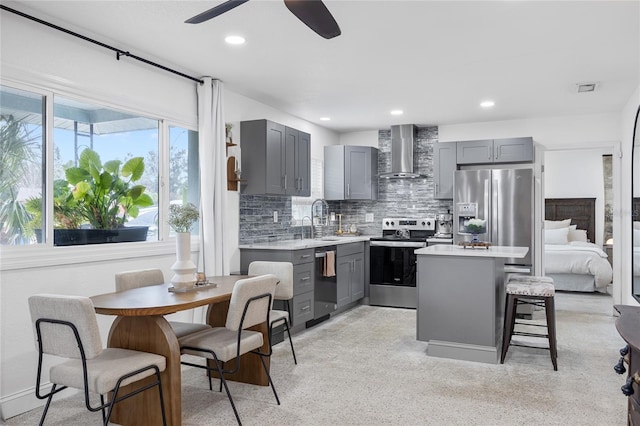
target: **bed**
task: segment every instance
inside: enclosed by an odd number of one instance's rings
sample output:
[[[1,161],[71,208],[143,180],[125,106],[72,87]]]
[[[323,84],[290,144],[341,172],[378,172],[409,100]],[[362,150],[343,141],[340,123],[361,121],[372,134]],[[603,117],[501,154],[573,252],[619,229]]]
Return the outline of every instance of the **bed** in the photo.
[[[608,285],[612,282],[613,272],[606,254],[601,247],[595,244],[595,198],[555,198],[545,200],[545,275],[554,279],[556,290],[591,292],[605,292]]]

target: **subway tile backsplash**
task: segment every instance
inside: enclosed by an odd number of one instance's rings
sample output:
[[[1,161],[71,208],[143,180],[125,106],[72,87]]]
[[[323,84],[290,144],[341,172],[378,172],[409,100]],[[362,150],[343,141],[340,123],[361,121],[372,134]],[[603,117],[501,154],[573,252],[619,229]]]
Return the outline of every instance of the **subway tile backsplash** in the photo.
[[[382,235],[381,222],[383,217],[427,217],[452,210],[452,200],[433,200],[433,143],[438,141],[438,127],[434,126],[418,128],[414,149],[414,171],[424,176],[416,179],[380,179],[378,201],[328,201],[332,211],[343,214],[342,221],[343,229],[347,229],[352,224],[356,225],[359,232],[365,235]],[[292,239],[301,235],[302,227],[290,227],[291,217],[291,197],[241,195],[240,200],[240,244]],[[391,168],[391,130],[379,130],[378,136],[379,160],[379,173],[389,172]],[[366,213],[373,213],[374,222],[365,222]],[[273,223],[273,211],[278,211],[279,219],[277,223]],[[337,222],[329,227],[329,232],[336,232]],[[309,231],[305,229],[305,237]]]

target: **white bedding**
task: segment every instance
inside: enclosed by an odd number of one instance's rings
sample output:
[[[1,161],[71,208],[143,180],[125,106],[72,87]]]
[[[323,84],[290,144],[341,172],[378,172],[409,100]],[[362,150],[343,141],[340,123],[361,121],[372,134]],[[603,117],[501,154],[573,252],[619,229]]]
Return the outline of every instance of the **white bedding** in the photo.
[[[573,241],[566,244],[545,244],[545,274],[574,274],[593,275],[595,278],[595,284],[597,288],[604,287],[611,283],[613,274],[611,266],[607,259],[607,254],[599,247],[593,243],[577,241]]]

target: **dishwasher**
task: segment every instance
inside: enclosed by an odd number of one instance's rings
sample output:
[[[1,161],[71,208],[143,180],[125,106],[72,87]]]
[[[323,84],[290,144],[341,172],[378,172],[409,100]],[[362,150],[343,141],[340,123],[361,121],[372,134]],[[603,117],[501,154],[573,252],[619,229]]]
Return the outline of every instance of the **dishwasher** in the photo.
[[[336,275],[330,276],[325,276],[325,263],[327,259],[327,252],[334,252],[334,272],[335,270],[335,262],[337,254],[335,246],[329,246],[319,247],[315,249],[314,282],[314,318],[306,322],[306,327],[309,328],[329,318],[331,313],[335,311],[337,307],[337,282]]]

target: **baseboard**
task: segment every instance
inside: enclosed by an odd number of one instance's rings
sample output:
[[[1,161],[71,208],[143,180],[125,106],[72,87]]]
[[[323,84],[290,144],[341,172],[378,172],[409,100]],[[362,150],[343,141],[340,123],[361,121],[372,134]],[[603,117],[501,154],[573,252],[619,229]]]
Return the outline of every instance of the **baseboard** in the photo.
[[[0,400],[0,419],[5,420],[43,406],[46,401],[38,399],[35,394],[35,386],[28,389],[8,395],[3,396]],[[62,398],[74,395],[80,391],[73,389],[67,389],[62,391],[54,397],[54,404],[56,398]],[[41,386],[41,393],[45,394],[51,390],[52,384],[48,383]]]

